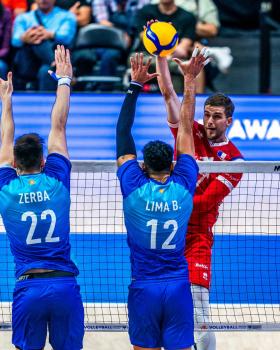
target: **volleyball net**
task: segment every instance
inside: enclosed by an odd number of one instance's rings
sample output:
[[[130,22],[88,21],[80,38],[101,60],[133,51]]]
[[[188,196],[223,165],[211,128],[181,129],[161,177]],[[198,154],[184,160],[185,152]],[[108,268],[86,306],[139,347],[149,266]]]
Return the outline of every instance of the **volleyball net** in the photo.
[[[214,240],[212,262],[212,279],[210,297],[210,322],[207,327],[212,331],[257,330],[280,330],[280,324],[280,163],[270,162],[199,162],[200,174],[243,173],[241,181],[225,199],[220,207],[218,220],[214,228]],[[129,251],[126,241],[126,230],[124,224],[122,206],[122,197],[116,175],[115,162],[74,161],[71,182],[71,234],[72,258],[79,268],[80,274],[78,278],[85,307],[85,329],[89,331],[97,330],[108,331],[127,331],[127,310],[126,306],[130,273]],[[13,288],[15,283],[13,258],[10,253],[9,245],[2,222],[0,226],[0,330],[11,330],[11,307]]]

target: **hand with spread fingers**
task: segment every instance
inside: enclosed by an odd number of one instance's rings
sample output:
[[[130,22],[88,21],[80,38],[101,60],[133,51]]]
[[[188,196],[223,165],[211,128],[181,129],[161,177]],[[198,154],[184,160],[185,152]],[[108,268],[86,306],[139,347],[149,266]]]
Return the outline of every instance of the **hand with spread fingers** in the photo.
[[[9,98],[12,96],[13,90],[12,76],[12,72],[9,72],[7,76],[7,80],[4,80],[0,78],[0,96],[1,100],[6,99],[4,98]]]
[[[155,20],[153,19],[148,21],[147,22],[145,26],[143,26],[144,31],[145,30],[154,23],[159,21],[156,19]]]
[[[63,77],[68,76],[66,77],[72,78],[73,74],[73,71],[70,57],[70,53],[68,49],[65,49],[63,45],[57,45],[57,47],[55,51],[55,57],[56,71],[56,75],[59,76]]]
[[[210,58],[208,58],[209,52],[208,52],[206,47],[204,47],[201,51],[196,47],[193,52],[190,60],[184,62],[177,58],[173,58],[173,62],[174,60],[178,65],[186,81],[193,81],[197,77],[204,67],[206,65],[210,62]]]
[[[156,73],[151,73],[151,75],[148,71],[152,60],[152,57],[148,58],[148,60],[146,64],[144,61],[144,57],[143,53],[136,53],[135,55],[130,58],[131,70],[131,80],[139,83],[143,85],[143,84],[152,79],[157,77],[160,74]]]

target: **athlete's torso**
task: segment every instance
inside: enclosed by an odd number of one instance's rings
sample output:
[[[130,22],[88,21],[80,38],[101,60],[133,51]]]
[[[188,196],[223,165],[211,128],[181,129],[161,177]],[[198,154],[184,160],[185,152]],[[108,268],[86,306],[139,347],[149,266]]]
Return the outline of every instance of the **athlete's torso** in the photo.
[[[63,156],[56,154],[52,154],[48,156],[43,172],[37,174],[17,176],[15,169],[4,167],[0,168],[0,211],[9,240],[16,267],[16,278],[31,269],[45,269],[67,271],[71,272],[76,275],[78,274],[78,269],[72,261],[70,255],[70,247],[69,238],[70,226],[69,221],[70,199],[70,177],[71,163]]]
[[[189,217],[192,210],[192,198],[197,176],[198,168],[193,158],[187,155],[182,155],[178,160],[173,172],[169,179],[164,183],[160,183],[147,177],[138,164],[136,160],[128,161],[119,168],[118,174],[124,199],[123,205],[124,209],[125,222],[128,236],[128,242],[131,252],[132,278],[138,280],[166,278],[186,277],[188,274],[186,261],[184,257],[185,239],[185,234],[187,227]]]
[[[207,138],[203,125],[196,122],[194,124],[193,130],[195,149],[195,156],[198,161],[234,161],[243,159],[242,155],[232,142],[227,139],[225,142],[217,143],[211,143]],[[200,173],[197,180],[195,196],[204,194],[211,183],[216,180],[216,190],[217,194],[228,190],[228,194],[235,187],[236,187],[241,178],[241,174],[217,173],[206,174]],[[211,210],[201,213],[195,204],[189,223],[189,230],[193,231],[194,230],[204,233],[210,232],[218,217],[218,210],[221,203],[220,199],[221,197],[217,195],[214,205],[211,206]]]

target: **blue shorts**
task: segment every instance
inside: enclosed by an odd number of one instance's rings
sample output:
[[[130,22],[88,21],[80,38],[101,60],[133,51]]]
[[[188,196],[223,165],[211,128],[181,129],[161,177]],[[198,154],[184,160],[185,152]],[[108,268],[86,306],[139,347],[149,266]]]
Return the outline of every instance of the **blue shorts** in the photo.
[[[129,325],[129,333],[131,344],[137,346],[147,348],[157,348],[163,347],[169,350],[176,350],[191,347],[194,343],[193,302],[189,283],[185,280],[176,280],[175,280],[150,282],[144,281],[134,281],[129,287],[128,305]]]
[[[83,348],[84,325],[84,311],[80,293],[80,289],[74,277],[56,277],[54,278],[40,278],[17,282],[14,290],[12,310],[12,324],[13,330],[12,343],[18,348],[22,350],[38,350],[44,348],[48,329],[49,333],[49,341],[54,350],[79,350]]]

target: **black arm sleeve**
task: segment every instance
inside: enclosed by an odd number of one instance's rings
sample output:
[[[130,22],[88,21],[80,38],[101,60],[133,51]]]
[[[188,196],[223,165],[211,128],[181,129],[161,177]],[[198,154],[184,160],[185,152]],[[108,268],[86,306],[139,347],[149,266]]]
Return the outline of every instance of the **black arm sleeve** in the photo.
[[[131,133],[131,129],[134,121],[136,106],[137,99],[142,87],[139,83],[131,82],[121,109],[117,124],[116,133],[117,155],[117,160],[121,156],[128,154],[132,154],[136,155],[136,150],[134,141]]]

